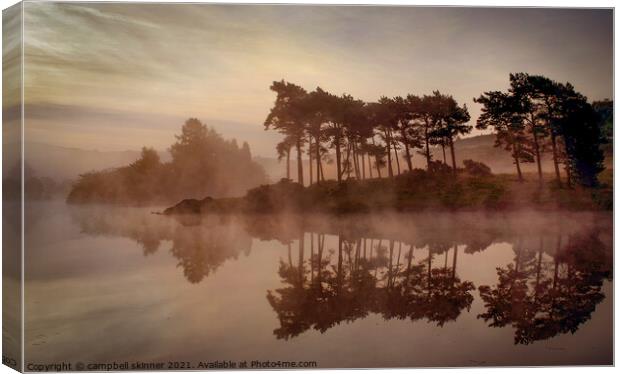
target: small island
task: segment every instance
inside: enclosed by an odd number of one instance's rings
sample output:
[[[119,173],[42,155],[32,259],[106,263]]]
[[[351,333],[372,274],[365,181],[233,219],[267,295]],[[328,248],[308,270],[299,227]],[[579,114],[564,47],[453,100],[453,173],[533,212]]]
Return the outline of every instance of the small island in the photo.
[[[368,104],[349,95],[335,96],[318,87],[312,93],[290,82],[275,81],[270,88],[276,93],[276,100],[264,123],[265,130],[274,130],[284,136],[275,151],[286,166],[286,178],[270,184],[264,170],[252,157],[249,144],[238,146],[235,140],[226,140],[197,119],[188,119],[170,150],[172,161],[163,163],[155,149],[143,148],[141,158],[127,167],[84,174],[74,185],[67,199],[69,203],[108,203],[130,205],[168,205],[163,214],[325,213],[334,214],[384,212],[560,210],[583,211],[612,210],[612,104],[611,100],[591,103],[569,83],[559,83],[542,76],[519,73],[509,75],[510,90],[485,92],[473,101],[482,105],[482,112],[475,124],[476,129],[494,132],[495,147],[509,153],[515,173],[496,173],[482,160],[465,159],[458,166],[455,143],[474,129],[467,106],[458,104],[452,96],[435,91],[429,95],[386,98]],[[297,179],[291,176],[291,153],[296,155]],[[553,173],[543,172],[543,162],[550,160],[553,166]],[[523,172],[525,164],[536,165],[535,172]],[[420,155],[424,165],[414,164],[414,154]]]
[[[383,98],[374,103],[365,103],[348,95],[335,96],[319,88],[309,93],[297,85],[283,81],[274,82],[271,88],[278,96],[265,122],[265,130],[274,129],[285,136],[276,148],[281,158],[286,158],[287,177],[274,184],[266,184],[250,189],[243,198],[187,199],[165,210],[163,214],[317,212],[342,214],[378,211],[397,211],[402,212],[476,210],[509,211],[529,209],[540,210],[611,210],[613,205],[611,162],[612,106],[610,101],[590,103],[570,83],[562,84],[541,76],[520,73],[509,75],[510,87],[509,92],[487,91],[473,101],[484,105],[476,124],[476,129],[492,129],[495,135],[495,145],[510,153],[516,173],[495,175],[482,160],[464,160],[462,165],[457,165],[454,144],[457,137],[472,132],[467,105],[459,106],[452,96],[435,91],[431,95]],[[297,156],[297,182],[290,179],[289,160],[292,149]],[[325,179],[324,164],[334,162],[331,154],[335,154],[335,179]],[[545,153],[552,158],[554,174],[543,173],[542,162]],[[426,168],[413,168],[412,157],[417,152],[425,158]],[[304,187],[303,153],[308,155],[309,185]],[[527,175],[522,170],[522,164],[536,163],[536,174]],[[432,148],[441,150],[443,161],[432,159]],[[446,147],[450,153],[451,162],[446,162]]]

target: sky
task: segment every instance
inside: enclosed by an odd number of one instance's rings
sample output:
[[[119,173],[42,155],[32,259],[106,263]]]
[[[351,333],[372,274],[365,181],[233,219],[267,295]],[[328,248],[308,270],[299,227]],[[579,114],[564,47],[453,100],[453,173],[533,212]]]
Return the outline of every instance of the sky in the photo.
[[[172,144],[185,118],[196,117],[226,136],[249,142],[254,155],[274,157],[279,134],[264,131],[263,123],[276,96],[268,89],[272,81],[284,79],[312,90],[318,86],[335,94],[347,93],[366,101],[374,101],[384,95],[428,94],[434,90],[453,95],[457,101],[468,105],[474,123],[481,110],[472,100],[486,90],[507,90],[509,72],[539,73],[561,82],[569,81],[591,100],[613,97],[613,14],[611,10],[521,8],[514,9],[390,7],[161,4],[59,3],[25,3],[25,68],[26,138],[31,141],[84,149],[113,150],[133,150],[148,145],[163,150]]]

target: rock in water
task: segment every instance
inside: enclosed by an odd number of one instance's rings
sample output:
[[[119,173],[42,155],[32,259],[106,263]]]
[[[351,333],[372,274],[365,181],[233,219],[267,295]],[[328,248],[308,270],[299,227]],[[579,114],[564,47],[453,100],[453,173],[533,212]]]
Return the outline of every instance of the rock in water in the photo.
[[[163,214],[167,215],[178,214],[201,214],[204,206],[213,200],[211,197],[207,197],[203,200],[191,199],[186,199],[171,207],[164,210]]]

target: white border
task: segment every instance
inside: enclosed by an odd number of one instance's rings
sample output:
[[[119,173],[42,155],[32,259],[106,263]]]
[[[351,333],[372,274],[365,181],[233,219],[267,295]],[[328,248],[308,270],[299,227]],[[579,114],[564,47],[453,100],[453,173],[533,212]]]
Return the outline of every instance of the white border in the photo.
[[[258,4],[262,3],[281,4],[311,4],[390,5],[446,6],[515,7],[565,7],[588,8],[615,8],[615,2],[608,0],[592,0],[588,1],[578,0],[501,0],[478,0],[474,1],[460,0],[443,1],[439,0],[427,0],[423,1],[409,0],[356,0],[341,0],[337,1],[321,0],[304,1],[296,0],[270,0],[266,1],[252,0],[236,1],[223,0],[219,1],[204,1],[204,3],[235,3]],[[543,372],[548,373],[580,373],[586,370],[590,372],[606,372],[615,371],[615,368],[591,367],[552,367],[540,368],[475,368],[453,369],[381,369],[400,374],[413,372],[423,374],[435,372],[464,372],[471,373],[480,371],[487,372],[517,373],[526,370],[533,373]],[[614,362],[617,362],[617,356],[615,339],[618,335],[618,327],[615,322],[616,304],[618,293],[614,280]],[[614,98],[617,97],[618,82],[615,73],[617,46],[615,19],[614,13]],[[4,9],[18,2],[14,0],[0,0],[1,9]],[[15,373],[15,371],[0,364],[0,374],[9,373]],[[23,105],[22,108],[22,152],[24,147]],[[620,269],[619,265],[618,256],[614,256],[614,269]],[[170,3],[196,3],[199,1],[181,1],[169,0]],[[620,162],[615,156],[614,161],[614,170],[618,170]],[[314,373],[326,373],[333,372],[332,370],[310,370]],[[614,226],[614,255],[615,253],[615,238],[620,229]],[[620,196],[614,185],[614,202]],[[338,370],[339,373],[352,373],[358,370]],[[22,250],[22,283],[24,272],[24,259]],[[135,0],[131,2],[141,2],[152,3],[157,1]],[[62,0],[66,2],[90,2],[75,0]],[[22,213],[22,238],[24,227],[24,217]],[[145,372],[149,373],[179,373],[177,372]],[[379,369],[364,369],[376,373]],[[283,371],[262,371],[269,373],[277,373]],[[617,133],[614,127],[614,139],[617,139]],[[23,102],[24,98],[23,85],[21,92]],[[22,169],[22,195],[23,191],[23,167]],[[23,37],[22,39],[22,63],[23,61]],[[614,149],[618,143],[614,140]],[[23,64],[22,66],[22,83],[23,81]],[[24,340],[22,335],[22,352]],[[224,371],[213,371],[218,374]],[[1,143],[0,145],[0,162],[1,158]],[[22,317],[22,333],[24,326]],[[24,31],[22,21],[22,36]],[[616,118],[614,109],[614,123]],[[22,308],[23,304],[23,291],[22,293]],[[94,2],[106,2],[104,1],[90,1]],[[0,208],[2,203],[0,198]],[[0,256],[0,266],[2,261]],[[0,235],[2,230],[0,226]]]

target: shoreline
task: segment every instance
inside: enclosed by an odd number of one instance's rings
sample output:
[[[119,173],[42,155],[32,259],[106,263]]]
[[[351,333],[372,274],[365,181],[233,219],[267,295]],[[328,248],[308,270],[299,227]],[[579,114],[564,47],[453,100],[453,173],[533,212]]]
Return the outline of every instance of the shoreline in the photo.
[[[286,179],[273,184],[263,185],[250,190],[242,197],[224,198],[185,199],[159,213],[166,215],[185,214],[237,214],[266,214],[291,213],[306,214],[317,213],[337,215],[385,213],[462,212],[520,212],[524,211],[551,212],[575,211],[580,212],[611,212],[613,208],[613,192],[608,187],[590,188],[577,187],[569,188],[556,186],[553,182],[545,181],[542,185],[537,181],[530,180],[525,182],[516,181],[512,175],[489,175],[485,176],[457,175],[437,175],[421,172],[398,175],[392,179],[352,180],[340,183],[328,181],[306,187]]]

